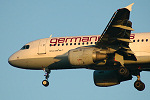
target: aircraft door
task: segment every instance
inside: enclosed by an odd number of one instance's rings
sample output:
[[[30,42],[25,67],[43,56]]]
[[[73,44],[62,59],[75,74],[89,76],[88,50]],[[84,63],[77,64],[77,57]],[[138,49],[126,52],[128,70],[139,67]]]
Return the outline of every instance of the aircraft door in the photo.
[[[46,45],[47,39],[42,39],[41,41],[40,39],[38,50],[38,54],[46,54]]]

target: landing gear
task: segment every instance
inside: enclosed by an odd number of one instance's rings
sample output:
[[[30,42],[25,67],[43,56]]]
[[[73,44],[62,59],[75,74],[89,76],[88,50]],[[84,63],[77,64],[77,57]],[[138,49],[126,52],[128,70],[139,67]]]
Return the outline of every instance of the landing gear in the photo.
[[[128,77],[129,75],[129,71],[124,65],[124,59],[123,55],[121,55],[117,53],[115,53],[114,62],[118,63],[120,66],[119,70],[118,68],[118,72],[121,76],[125,77]]]
[[[51,72],[48,68],[44,68],[45,75],[43,76],[45,76],[45,80],[42,81],[42,83],[46,88],[49,84],[48,80],[49,76],[50,72]]]
[[[134,86],[137,90],[142,91],[145,89],[145,85],[142,81],[138,80],[136,82],[135,80]]]
[[[125,77],[129,76],[129,70],[125,67],[120,67],[118,71],[119,74]]]
[[[49,84],[50,83],[46,80],[43,80],[42,83],[46,88]]]
[[[134,86],[137,90],[142,91],[145,89],[145,85],[140,79],[140,75],[137,75],[137,78],[139,78],[135,81]]]

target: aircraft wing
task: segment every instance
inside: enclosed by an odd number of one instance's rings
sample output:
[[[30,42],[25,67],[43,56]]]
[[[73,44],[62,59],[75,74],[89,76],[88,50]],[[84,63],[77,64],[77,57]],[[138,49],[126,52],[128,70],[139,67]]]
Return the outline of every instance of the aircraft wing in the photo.
[[[101,36],[98,40],[96,44],[96,47],[105,49],[109,49],[113,50],[120,55],[122,55],[124,58],[124,60],[135,60],[135,61],[137,60],[134,54],[131,49],[130,50],[129,43],[133,42],[130,39],[131,30],[132,31],[135,29],[132,29],[132,23],[133,22],[129,21],[130,13],[132,6],[135,3],[132,3],[132,4],[124,8],[118,9],[113,15],[111,19],[103,32]]]

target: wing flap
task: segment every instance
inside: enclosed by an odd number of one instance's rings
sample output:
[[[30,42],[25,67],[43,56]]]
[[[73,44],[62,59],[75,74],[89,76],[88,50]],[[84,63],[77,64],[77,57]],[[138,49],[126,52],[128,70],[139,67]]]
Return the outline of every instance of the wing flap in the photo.
[[[129,39],[117,38],[117,40],[128,43],[132,43],[133,42]]]
[[[121,25],[112,25],[112,27],[116,27],[121,28],[127,30],[133,31],[135,30],[130,27]]]

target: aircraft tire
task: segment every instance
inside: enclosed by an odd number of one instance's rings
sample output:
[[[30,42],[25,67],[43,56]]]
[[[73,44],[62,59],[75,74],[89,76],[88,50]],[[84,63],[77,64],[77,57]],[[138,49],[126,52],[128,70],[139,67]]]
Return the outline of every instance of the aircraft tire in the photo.
[[[129,75],[129,70],[127,68],[123,67],[121,67],[118,71],[120,75],[125,76],[123,77],[128,77]]]
[[[145,85],[142,81],[138,80],[136,82],[135,80],[134,86],[137,90],[142,91],[145,89]]]
[[[49,82],[47,80],[43,80],[42,83],[45,87],[49,86]]]

